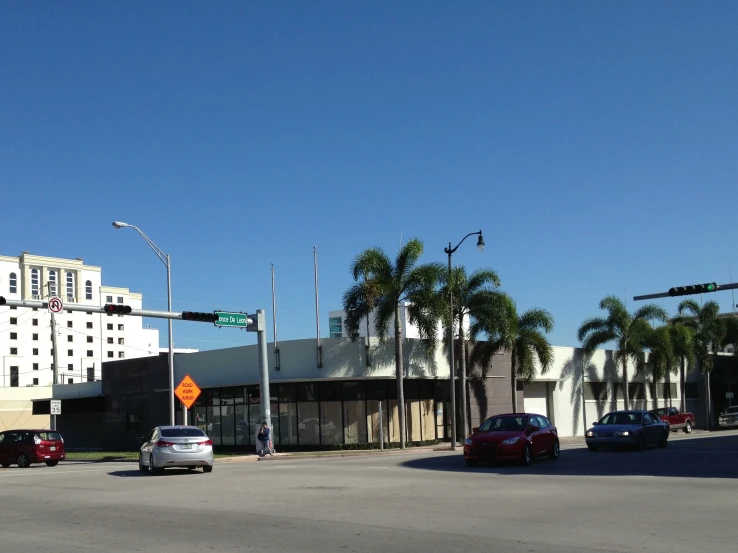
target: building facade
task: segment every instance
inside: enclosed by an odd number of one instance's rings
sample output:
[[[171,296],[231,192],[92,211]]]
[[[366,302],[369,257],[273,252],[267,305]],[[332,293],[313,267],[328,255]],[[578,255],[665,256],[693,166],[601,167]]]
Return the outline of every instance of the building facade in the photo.
[[[159,330],[143,328],[141,317],[65,311],[56,314],[58,369],[57,384],[71,384],[101,379],[101,364],[114,359],[135,358],[159,354]],[[137,309],[142,308],[142,295],[125,288],[102,286],[101,267],[85,265],[82,259],[65,259],[37,256],[25,252],[18,257],[0,256],[0,296],[14,300],[46,300],[51,296],[58,296],[65,302],[99,307],[107,303],[125,304]],[[0,311],[0,387],[51,386],[53,378],[53,348],[51,325],[51,313],[46,309],[1,306]]]

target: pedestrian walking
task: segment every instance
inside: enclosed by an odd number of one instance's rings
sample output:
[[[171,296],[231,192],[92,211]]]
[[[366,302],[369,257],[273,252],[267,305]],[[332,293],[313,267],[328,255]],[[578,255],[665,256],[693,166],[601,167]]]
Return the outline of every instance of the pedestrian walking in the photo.
[[[271,446],[271,431],[269,427],[266,422],[263,422],[259,433],[257,437],[261,445],[260,455],[264,456],[268,453],[273,457],[273,449]]]

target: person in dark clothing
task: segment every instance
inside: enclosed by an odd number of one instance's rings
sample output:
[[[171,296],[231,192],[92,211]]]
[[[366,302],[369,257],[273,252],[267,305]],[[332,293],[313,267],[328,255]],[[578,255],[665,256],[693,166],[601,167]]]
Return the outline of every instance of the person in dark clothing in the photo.
[[[262,447],[260,453],[262,455],[266,455],[266,452],[273,456],[273,452],[270,444],[271,440],[271,432],[269,427],[266,422],[264,422],[259,433],[257,437],[260,442]]]

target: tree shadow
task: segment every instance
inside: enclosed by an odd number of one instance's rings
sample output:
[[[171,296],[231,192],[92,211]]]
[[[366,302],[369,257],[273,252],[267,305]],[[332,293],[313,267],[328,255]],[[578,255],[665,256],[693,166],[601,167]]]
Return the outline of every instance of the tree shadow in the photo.
[[[479,420],[482,421],[486,420],[488,413],[488,401],[486,385],[486,381],[478,374],[474,374],[469,377],[468,383],[475,397],[479,411]],[[468,410],[469,424],[471,428],[472,413],[471,412],[471,402],[468,402]]]
[[[403,361],[404,377],[421,377],[432,378],[437,376],[438,368],[436,360],[427,350],[425,343],[418,339],[403,339],[402,343],[403,351]],[[395,367],[395,339],[387,339],[384,344],[378,342],[370,343],[369,354],[372,365],[366,368],[366,373],[370,375],[377,370],[388,366]]]
[[[573,434],[577,435],[582,414],[586,408],[583,399],[584,392],[583,387],[584,376],[586,375],[590,381],[596,379],[597,369],[591,360],[592,356],[587,354],[583,349],[577,348],[570,359],[566,361],[563,367],[561,375],[562,379],[559,383],[559,389],[562,389],[565,381],[571,382],[570,400],[572,405],[572,422]],[[584,416],[583,426],[587,426],[586,415],[586,410]]]
[[[670,442],[666,449],[649,448],[642,451],[620,450],[603,450],[591,452],[585,448],[562,449],[559,460],[537,459],[528,467],[511,464],[492,464],[467,467],[461,454],[424,457],[403,462],[402,466],[418,470],[465,473],[519,474],[545,476],[646,476],[676,478],[738,478],[738,436],[711,436],[705,438],[681,439]]]

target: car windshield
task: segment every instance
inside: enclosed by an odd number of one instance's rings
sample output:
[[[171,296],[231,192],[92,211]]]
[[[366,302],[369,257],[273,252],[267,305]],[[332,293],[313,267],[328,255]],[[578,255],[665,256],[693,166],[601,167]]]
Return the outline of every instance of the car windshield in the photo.
[[[614,413],[610,413],[604,416],[599,422],[600,425],[636,425],[641,424],[643,414],[634,412],[616,412]]]
[[[161,429],[161,437],[203,437],[207,435],[204,432],[198,428],[192,427],[185,427],[181,428],[165,428]]]
[[[653,411],[657,416],[664,416],[669,414],[668,409],[664,408],[660,408]]]
[[[479,428],[479,431],[521,431],[526,428],[528,420],[528,416],[505,416],[503,417],[493,417],[484,422]]]
[[[725,410],[725,414],[738,414],[738,406],[733,406],[735,407],[729,407],[729,408]]]
[[[62,441],[61,435],[57,432],[40,432],[36,434],[40,437],[38,438],[44,441]]]

